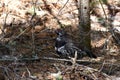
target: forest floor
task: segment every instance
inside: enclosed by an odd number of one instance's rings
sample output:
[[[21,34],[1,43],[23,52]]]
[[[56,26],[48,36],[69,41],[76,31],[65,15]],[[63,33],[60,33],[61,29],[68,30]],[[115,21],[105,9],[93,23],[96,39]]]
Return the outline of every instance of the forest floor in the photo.
[[[91,9],[92,7],[91,14],[91,38],[92,52],[99,57],[96,59],[91,59],[87,57],[84,57],[84,58],[80,60],[75,64],[70,65],[70,64],[66,62],[72,62],[71,60],[65,59],[61,59],[56,53],[54,49],[54,46],[56,35],[54,31],[62,26],[68,34],[70,34],[71,38],[75,44],[79,45],[80,42],[78,38],[79,36],[79,32],[77,27],[78,25],[78,19],[77,0],[73,1],[74,0],[0,0],[0,80],[55,80],[120,80],[120,47],[119,42],[114,40],[110,31],[109,30],[110,26],[106,25],[105,17],[99,3],[96,3],[92,4]],[[114,13],[110,19],[113,18],[112,23],[107,23],[113,25],[113,27],[117,27],[120,26],[120,5],[113,1],[115,0],[108,0],[108,4],[112,6],[112,1],[114,2],[116,8],[114,9]],[[112,10],[112,9],[109,10],[108,6],[109,5],[103,4],[106,13],[109,19],[109,15]]]

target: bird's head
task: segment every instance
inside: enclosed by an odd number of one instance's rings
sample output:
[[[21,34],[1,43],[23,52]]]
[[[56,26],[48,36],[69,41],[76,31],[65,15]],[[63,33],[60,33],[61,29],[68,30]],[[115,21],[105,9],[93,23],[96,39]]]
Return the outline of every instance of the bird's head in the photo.
[[[59,36],[65,36],[66,34],[66,32],[62,29],[58,29],[54,32]]]

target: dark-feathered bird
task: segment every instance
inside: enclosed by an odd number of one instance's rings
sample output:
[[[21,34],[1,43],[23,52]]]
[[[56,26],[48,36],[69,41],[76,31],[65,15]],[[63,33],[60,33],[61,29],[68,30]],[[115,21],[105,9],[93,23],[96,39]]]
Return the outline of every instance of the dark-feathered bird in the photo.
[[[87,50],[82,50],[78,48],[73,44],[72,39],[71,41],[68,37],[67,39],[67,35],[63,30],[59,29],[57,30],[56,31],[57,36],[55,44],[55,49],[57,53],[60,57],[68,58],[69,57],[74,57],[76,50],[77,52],[77,58],[82,58],[87,55],[92,58],[97,58],[96,55],[93,54],[93,53],[86,49]]]

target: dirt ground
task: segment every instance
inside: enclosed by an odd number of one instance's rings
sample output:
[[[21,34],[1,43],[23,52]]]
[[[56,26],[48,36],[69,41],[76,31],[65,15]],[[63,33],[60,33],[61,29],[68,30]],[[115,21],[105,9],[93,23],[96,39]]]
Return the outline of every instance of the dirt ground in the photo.
[[[77,26],[78,26],[78,14],[77,5],[76,7],[77,0],[73,1],[72,0],[68,0],[68,4],[66,0],[32,0],[0,0],[0,55],[0,80],[120,80],[120,46],[115,40],[112,36],[108,29],[105,25],[104,17],[102,13],[101,8],[93,6],[91,7],[95,7],[90,11],[92,11],[91,16],[91,40],[92,50],[94,54],[98,57],[97,59],[93,59],[86,57],[77,61],[76,64],[70,64],[71,60],[65,59],[61,59],[56,53],[54,49],[54,46],[56,35],[54,32],[56,29],[61,28],[61,25],[70,36],[73,41],[76,45],[79,45],[79,41],[80,42],[78,38],[79,34]],[[116,27],[117,25],[115,23],[117,20],[119,24],[119,20],[115,18],[117,17],[116,16],[120,17],[119,13],[119,9],[115,9],[116,13],[117,14],[112,16],[116,19],[111,23]],[[107,5],[104,4],[107,15],[111,14],[109,8],[106,8]],[[110,1],[108,0],[108,4],[112,5],[111,0]],[[114,4],[118,7],[120,6],[119,5],[115,3]],[[98,12],[100,10],[101,14]],[[33,13],[35,12],[36,14]]]

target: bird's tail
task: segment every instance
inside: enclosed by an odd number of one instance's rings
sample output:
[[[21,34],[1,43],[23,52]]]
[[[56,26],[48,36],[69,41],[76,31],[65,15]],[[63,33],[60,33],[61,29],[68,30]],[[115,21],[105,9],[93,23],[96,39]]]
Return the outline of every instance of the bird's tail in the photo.
[[[97,56],[91,52],[87,52],[87,55],[91,58],[97,58]]]
[[[89,50],[87,48],[85,51],[90,58],[96,58],[98,57]]]

